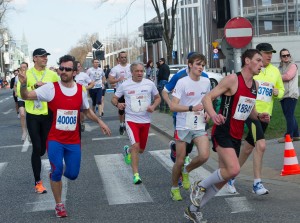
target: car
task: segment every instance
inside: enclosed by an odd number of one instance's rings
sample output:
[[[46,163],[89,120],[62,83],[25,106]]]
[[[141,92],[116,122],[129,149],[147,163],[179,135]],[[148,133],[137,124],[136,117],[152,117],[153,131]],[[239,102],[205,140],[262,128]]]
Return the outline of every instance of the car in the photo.
[[[216,86],[217,86],[220,81],[221,81],[224,76],[222,74],[209,71],[204,70],[204,71],[208,76],[210,80],[211,84],[211,89],[212,89]],[[179,65],[169,65],[170,70],[170,74],[168,82],[169,81],[170,81],[174,74],[175,74],[180,70],[187,67],[187,65],[177,64]]]

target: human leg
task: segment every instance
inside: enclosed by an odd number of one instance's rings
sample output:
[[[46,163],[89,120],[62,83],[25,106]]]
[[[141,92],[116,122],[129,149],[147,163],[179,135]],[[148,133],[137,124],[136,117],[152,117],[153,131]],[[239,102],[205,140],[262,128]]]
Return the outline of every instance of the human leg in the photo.
[[[291,98],[286,98],[281,101],[280,101],[282,108],[286,121],[286,134],[288,134],[292,137],[291,138],[295,137],[299,137],[299,132],[298,125],[297,121],[295,117],[295,110],[297,102],[297,99]]]
[[[22,135],[21,140],[24,141],[27,135],[26,119],[25,113],[25,109],[23,104],[25,104],[24,101],[20,101],[18,102],[19,108],[20,120],[22,131]]]

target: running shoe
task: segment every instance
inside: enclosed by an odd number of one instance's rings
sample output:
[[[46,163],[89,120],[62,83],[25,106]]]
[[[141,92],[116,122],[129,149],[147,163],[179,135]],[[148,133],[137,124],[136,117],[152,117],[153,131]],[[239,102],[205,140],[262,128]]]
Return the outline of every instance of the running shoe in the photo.
[[[56,204],[55,210],[56,216],[56,217],[61,218],[67,217],[67,212],[66,212],[64,204],[60,203],[61,204]]]
[[[22,134],[21,141],[25,141],[25,140],[27,136],[27,132],[25,132]]]
[[[180,189],[178,188],[174,188],[176,189],[171,189],[171,193],[170,193],[172,200],[177,201],[181,201],[182,199],[182,197],[180,193]]]
[[[191,161],[190,157],[187,155],[185,158],[185,160],[184,165],[187,166]]]
[[[141,184],[142,182],[141,177],[140,179],[139,173],[135,173],[133,177],[133,183],[136,184]]]
[[[131,163],[131,154],[132,153],[128,152],[129,146],[127,145],[125,145],[123,149],[124,151],[124,160],[126,164],[130,165]]]
[[[206,189],[204,187],[198,186],[198,183],[200,183],[200,181],[196,181],[191,185],[190,189],[191,193],[190,194],[190,199],[193,204],[194,205],[198,207],[199,207],[202,199],[206,191]]]
[[[190,187],[191,186],[189,178],[189,174],[187,171],[186,173],[182,172],[182,180],[183,188],[186,190],[188,190]]]
[[[203,220],[203,215],[200,211],[196,210],[198,211],[192,211],[191,212],[190,207],[187,207],[184,212],[184,216],[186,219],[190,219],[189,220],[194,222],[195,223],[201,223],[202,218]]]
[[[41,179],[40,181],[36,183],[35,188],[35,192],[40,194],[47,193],[47,191],[45,187],[43,185]]]
[[[125,127],[124,126],[120,126],[119,131],[120,135],[124,135],[125,133]]]
[[[233,194],[237,193],[237,191],[234,185],[235,180],[234,179],[230,179],[226,184],[226,188],[228,192],[228,193]]]
[[[171,160],[175,163],[176,159],[176,145],[175,141],[171,140],[169,143],[169,147],[171,152],[170,151],[170,156]]]
[[[179,188],[183,187],[182,179],[182,175],[181,175],[178,181],[178,186]]]
[[[254,185],[253,186],[253,190],[252,192],[258,195],[265,195],[269,193],[269,191],[263,186],[262,182],[258,182]]]

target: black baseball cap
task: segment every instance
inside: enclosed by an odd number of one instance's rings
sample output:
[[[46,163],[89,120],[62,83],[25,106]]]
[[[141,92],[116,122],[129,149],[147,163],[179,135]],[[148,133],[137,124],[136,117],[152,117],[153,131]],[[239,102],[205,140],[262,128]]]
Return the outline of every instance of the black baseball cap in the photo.
[[[267,43],[261,43],[257,45],[256,48],[257,50],[265,52],[269,52],[276,53],[276,50],[274,50],[271,44]]]
[[[37,48],[39,49],[35,49],[33,52],[33,56],[38,56],[51,55],[51,54],[46,51],[46,50],[42,48]]]

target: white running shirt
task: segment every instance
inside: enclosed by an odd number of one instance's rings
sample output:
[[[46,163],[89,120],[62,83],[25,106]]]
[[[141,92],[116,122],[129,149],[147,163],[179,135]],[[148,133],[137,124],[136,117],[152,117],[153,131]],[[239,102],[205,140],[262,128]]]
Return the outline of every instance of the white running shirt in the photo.
[[[89,85],[92,81],[88,74],[84,72],[81,72],[75,76],[75,79],[76,83],[81,84],[79,85],[85,86],[85,87]]]
[[[116,79],[118,79],[123,76],[124,76],[125,79],[122,81],[117,82],[116,88],[118,88],[125,80],[130,79],[131,79],[132,75],[130,69],[130,64],[125,65],[127,66],[123,66],[119,64],[117,65],[111,69],[110,74],[108,75],[110,75]]]
[[[150,80],[143,78],[141,82],[135,82],[131,79],[124,82],[116,89],[115,95],[119,98],[124,95],[125,97],[125,101],[126,105],[125,110],[125,121],[131,121],[135,123],[150,123],[151,120],[150,115],[151,113],[147,112],[147,107],[151,105],[151,96],[155,96],[159,93],[154,83]]]
[[[96,68],[92,67],[87,70],[87,74],[88,74],[91,80],[95,82],[95,87],[94,85],[93,89],[98,88],[102,88],[102,79],[105,75],[105,74],[102,68],[99,68],[99,67],[95,69]]]
[[[210,82],[208,78],[204,77],[200,77],[200,80],[196,81],[192,80],[189,76],[186,76],[186,77],[179,79],[176,85],[172,94],[172,96],[177,98],[181,101],[179,101],[179,105],[190,106],[190,105],[195,106],[201,103],[202,98],[210,91]],[[187,120],[186,120],[188,112],[178,112],[176,118],[176,130],[184,130],[189,129],[186,124],[187,124]]]

